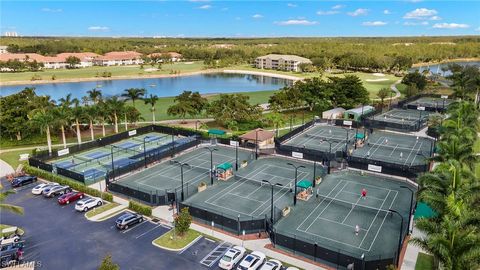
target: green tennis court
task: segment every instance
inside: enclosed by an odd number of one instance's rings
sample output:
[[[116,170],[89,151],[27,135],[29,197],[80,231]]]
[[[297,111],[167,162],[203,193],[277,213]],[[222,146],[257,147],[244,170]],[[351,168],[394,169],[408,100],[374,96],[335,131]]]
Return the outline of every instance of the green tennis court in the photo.
[[[266,215],[270,218],[271,192],[271,185],[261,181],[266,180],[274,185],[278,183],[282,186],[275,186],[273,195],[274,205],[275,209],[281,209],[289,205],[293,204],[293,192],[295,180],[295,170],[293,166],[286,164],[291,163],[297,166],[302,165],[306,167],[298,169],[298,181],[305,180],[311,182],[313,179],[313,164],[300,162],[278,157],[267,157],[251,162],[248,166],[239,170],[235,177],[207,188],[206,190],[186,200],[184,204],[228,217],[234,220],[241,219],[239,220],[263,219]],[[322,167],[318,165],[317,170],[317,174],[325,173]],[[275,219],[280,218],[276,216]]]
[[[392,109],[392,110],[376,115],[369,117],[369,119],[381,122],[392,123],[407,125],[415,126],[426,121],[432,112],[427,111],[423,111],[411,109]]]
[[[302,132],[283,143],[283,144],[295,147],[311,149],[318,150],[324,152],[328,152],[331,150],[332,154],[338,151],[345,151],[347,143],[347,137],[349,142],[353,142],[355,134],[355,130],[354,129],[328,125],[324,123],[320,123],[315,125],[308,129]]]
[[[395,258],[399,236],[401,219],[388,210],[392,209],[399,212],[403,218],[403,228],[402,237],[406,232],[409,215],[410,199],[410,191],[406,188],[400,188],[403,184],[414,191],[414,187],[402,182],[384,177],[372,175],[362,175],[358,172],[347,170],[325,176],[315,191],[318,195],[307,201],[302,201],[294,208],[288,216],[283,218],[275,225],[276,233],[288,238],[300,240],[309,243],[316,244],[321,248],[330,250],[330,255],[323,253],[321,257],[325,256],[327,260],[334,260],[337,253],[359,258],[364,254],[366,260]],[[363,198],[361,192],[364,188],[368,194]]]
[[[439,98],[431,97],[422,97],[418,99],[407,104],[408,107],[416,106],[417,107],[424,107],[432,109],[439,109],[443,110],[447,108],[450,104],[454,102],[454,100],[448,99]]]

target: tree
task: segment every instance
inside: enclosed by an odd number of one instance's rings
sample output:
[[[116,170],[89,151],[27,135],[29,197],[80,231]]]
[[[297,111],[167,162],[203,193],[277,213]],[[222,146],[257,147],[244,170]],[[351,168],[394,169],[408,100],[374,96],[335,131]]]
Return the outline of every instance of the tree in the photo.
[[[0,192],[0,210],[3,211],[8,211],[16,214],[20,214],[20,215],[24,213],[24,209],[21,207],[10,204],[4,203],[4,202],[8,196],[8,195],[15,194],[15,191],[13,190],[7,190],[9,191],[4,191]],[[4,189],[3,188],[3,187],[0,182],[0,190]]]
[[[150,94],[150,96],[149,97],[144,99],[145,104],[147,105],[151,105],[150,111],[152,112],[152,120],[154,125],[155,123],[155,106],[159,99],[157,95]]]
[[[55,121],[56,121],[56,125],[60,126],[61,133],[62,137],[62,140],[64,148],[67,148],[67,145],[65,133],[65,126],[69,126],[71,122],[71,108],[68,107],[61,104],[55,108],[53,112]]]
[[[72,56],[70,56],[65,59],[67,60],[65,60],[68,65],[67,68],[72,69],[76,68],[81,62],[81,61],[78,57]]]
[[[29,116],[30,122],[33,126],[38,127],[41,131],[46,133],[48,150],[50,154],[52,151],[51,135],[50,130],[53,126],[55,121],[54,116],[52,112],[52,107],[48,106],[50,107],[44,107],[33,110]]]
[[[425,76],[426,75],[421,74],[417,71],[416,71],[412,73],[408,73],[402,80],[402,83],[408,85],[406,86],[411,86],[415,85],[416,87],[420,92],[424,90],[427,84],[427,80]]]
[[[117,96],[114,96],[106,100],[105,104],[108,112],[109,112],[108,115],[111,121],[114,125],[115,134],[116,133],[118,133],[118,115],[124,112],[125,105],[124,101],[120,100],[119,100]]]
[[[88,106],[84,107],[84,119],[88,121],[89,125],[90,133],[92,142],[94,139],[95,141],[94,128],[94,123],[97,118],[98,118],[97,113],[98,115],[98,107],[95,105],[90,105],[92,106]]]
[[[455,96],[463,99],[467,98],[471,99],[474,93],[478,96],[478,92],[480,87],[480,72],[477,67],[473,66],[468,66],[464,67],[456,67],[452,69],[452,75],[448,76],[448,79],[452,80],[453,84],[452,86],[455,92]]]
[[[267,123],[267,124],[272,125],[275,129],[275,133],[277,137],[278,135],[278,133],[279,127],[285,125],[285,120],[282,114],[281,114],[277,112],[271,112],[273,113],[266,114],[264,117],[264,118]]]
[[[98,270],[120,270],[120,266],[112,261],[112,259],[111,255],[106,255],[102,261],[102,262]]]
[[[208,102],[206,99],[201,96],[198,92],[185,91],[177,96],[174,100],[175,104],[171,106],[167,109],[167,114],[172,115],[176,115],[180,116],[184,120],[188,113],[192,118],[196,115],[201,114],[205,108]]]
[[[382,109],[383,109],[384,103],[385,98],[388,97],[388,96],[391,92],[391,90],[387,88],[382,88],[377,92],[377,96],[380,100],[380,104]]]
[[[331,102],[334,107],[338,107],[351,108],[360,104],[369,104],[369,94],[359,77],[354,75],[345,75],[345,78],[337,77],[329,77],[330,82],[329,86],[333,94],[331,97]]]
[[[100,100],[102,98],[102,94],[101,90],[97,90],[96,88],[91,89],[93,90],[88,90],[87,93],[90,99],[93,103],[93,104],[97,104]]]
[[[126,125],[125,126],[127,131],[127,123],[129,122],[134,124],[135,126],[138,121],[143,120],[143,117],[142,117],[140,112],[134,107],[130,106],[126,106],[124,110],[125,120]]]
[[[300,98],[308,105],[310,111],[312,111],[317,104],[323,104],[328,103],[332,95],[331,89],[327,82],[323,81],[320,77],[313,77],[315,78],[307,79],[300,81],[296,82],[292,87],[297,89],[296,92],[301,94]]]
[[[261,119],[261,108],[257,105],[252,105],[248,102],[249,98],[248,96],[241,94],[220,94],[219,99],[212,101],[208,107],[207,112],[214,117],[216,121],[224,125],[229,122],[234,121],[239,122],[256,121]]]
[[[128,89],[124,89],[124,94],[121,95],[124,97],[128,100],[132,100],[133,107],[135,107],[135,101],[142,98],[145,94],[145,89],[141,88],[132,88]]]
[[[270,109],[277,111],[292,109],[297,108],[304,105],[303,96],[299,88],[295,87],[285,87],[280,90],[275,92],[269,99]]]
[[[407,85],[405,91],[406,98],[407,97],[411,97],[417,95],[418,93],[419,92],[417,87],[416,84],[411,84],[413,85]]]
[[[182,208],[179,214],[175,219],[175,229],[176,233],[180,236],[182,236],[189,230],[192,220],[192,218],[189,212],[189,208],[187,207],[183,207],[185,208]]]
[[[73,119],[74,119],[75,123],[75,127],[76,127],[75,131],[77,138],[78,145],[82,143],[81,134],[80,123],[84,117],[85,115],[84,107],[80,106],[80,101],[76,98],[75,97],[72,101],[73,105],[72,111],[71,111]]]
[[[101,123],[102,127],[102,136],[104,137],[106,136],[106,132],[105,127],[106,119],[108,119],[109,115],[109,109],[107,104],[102,100],[101,99],[97,105],[97,112],[96,117],[97,115],[97,120]]]

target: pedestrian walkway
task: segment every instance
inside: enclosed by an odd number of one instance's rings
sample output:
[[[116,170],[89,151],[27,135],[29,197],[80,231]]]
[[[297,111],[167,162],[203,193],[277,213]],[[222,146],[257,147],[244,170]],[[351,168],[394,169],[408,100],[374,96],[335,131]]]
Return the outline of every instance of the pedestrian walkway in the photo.
[[[416,246],[411,243],[409,243],[406,250],[401,267],[401,270],[414,270],[418,255],[418,253],[422,251],[421,248],[420,248]],[[410,239],[414,237],[422,237],[423,235],[421,232],[414,227],[413,232]]]
[[[3,177],[7,175],[7,174],[11,174],[15,172],[13,168],[7,163],[4,161],[0,159],[0,177]]]
[[[113,214],[121,211],[127,208],[127,206],[122,204],[118,206],[103,212],[90,218],[88,218],[89,220],[94,221],[100,221],[104,218],[109,216]]]

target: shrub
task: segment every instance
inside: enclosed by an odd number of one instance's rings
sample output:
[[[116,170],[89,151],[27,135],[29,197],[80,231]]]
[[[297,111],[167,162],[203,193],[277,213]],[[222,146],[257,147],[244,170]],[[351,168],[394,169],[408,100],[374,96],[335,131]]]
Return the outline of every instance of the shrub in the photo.
[[[98,190],[88,187],[81,183],[67,178],[63,176],[57,175],[43,170],[27,165],[25,165],[24,169],[27,174],[35,175],[40,178],[50,181],[58,183],[62,185],[67,185],[74,189],[92,196],[99,197],[107,201],[112,202],[113,200],[113,195],[107,192],[102,192]]]
[[[177,234],[181,236],[185,234],[189,229],[192,221],[192,218],[189,212],[189,207],[185,207],[181,209],[180,213],[175,219],[175,230]]]
[[[141,203],[134,201],[130,200],[129,203],[129,207],[127,207],[131,210],[146,216],[151,216],[152,214],[152,209],[151,207]]]

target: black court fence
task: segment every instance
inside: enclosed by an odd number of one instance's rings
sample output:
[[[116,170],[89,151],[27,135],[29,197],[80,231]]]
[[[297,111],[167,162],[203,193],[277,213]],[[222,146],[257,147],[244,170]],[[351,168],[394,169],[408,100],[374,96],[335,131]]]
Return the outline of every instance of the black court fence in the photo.
[[[253,218],[245,219],[245,217],[234,216],[226,213],[216,212],[207,210],[192,206],[184,202],[179,204],[179,210],[187,207],[189,208],[189,212],[193,218],[197,221],[210,226],[221,229],[225,231],[240,235],[245,231],[246,234],[266,232],[266,218]]]
[[[155,190],[157,191],[147,190],[143,190],[139,187],[136,187],[114,183],[109,183],[109,191],[119,193],[134,199],[154,205],[167,205],[167,195],[163,191]]]
[[[427,125],[427,119],[421,119],[411,122],[407,123],[391,122],[387,120],[384,120],[380,118],[374,119],[376,118],[367,118],[369,119],[365,119],[364,123],[366,128],[374,129],[387,129],[399,131],[404,131],[413,132],[418,131]]]
[[[420,106],[425,107],[426,112],[427,111],[436,112],[444,112],[448,109],[448,105],[446,101],[442,101],[438,102],[434,105],[435,104],[423,104],[425,105],[409,104],[421,98],[427,97],[432,98],[441,98],[441,95],[437,94],[420,94],[402,100],[398,102],[396,106],[399,108],[416,109]]]
[[[353,156],[349,156],[347,159],[349,168],[350,167],[365,170],[369,170],[372,168],[368,165],[373,165],[381,167],[381,173],[399,176],[406,177],[410,179],[414,179],[420,174],[429,171],[429,164],[427,163],[420,165],[416,165],[410,166],[393,163],[365,158],[357,157]]]

